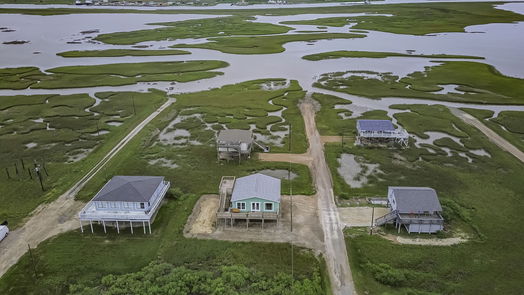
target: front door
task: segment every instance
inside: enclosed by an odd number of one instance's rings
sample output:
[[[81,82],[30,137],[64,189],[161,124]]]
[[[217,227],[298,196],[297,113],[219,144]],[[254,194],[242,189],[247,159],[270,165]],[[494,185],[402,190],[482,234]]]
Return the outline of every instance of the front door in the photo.
[[[251,211],[260,211],[260,203],[258,202],[252,202],[251,205]]]

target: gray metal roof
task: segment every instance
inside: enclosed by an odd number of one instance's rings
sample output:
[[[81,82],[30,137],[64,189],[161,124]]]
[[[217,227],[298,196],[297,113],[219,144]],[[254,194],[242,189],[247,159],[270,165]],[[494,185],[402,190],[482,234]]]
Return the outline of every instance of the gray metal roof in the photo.
[[[281,180],[273,177],[258,173],[244,177],[236,179],[235,184],[233,190],[231,201],[236,201],[243,200],[255,197],[275,202],[280,202],[281,194]]]
[[[390,190],[393,190],[395,201],[397,205],[397,210],[401,213],[407,213],[423,211],[443,211],[441,206],[436,192],[434,189],[427,187],[389,187]]]
[[[228,129],[226,130],[221,130],[218,135],[217,139],[218,141],[227,142],[240,142],[251,143],[253,139],[253,135],[252,131],[248,130],[234,129]]]
[[[151,198],[158,187],[164,179],[164,177],[156,176],[114,176],[97,194],[93,199],[93,201],[113,201],[136,202],[148,202]]]
[[[358,130],[367,131],[394,131],[395,129],[391,121],[389,120],[358,120],[357,122],[357,126]]]

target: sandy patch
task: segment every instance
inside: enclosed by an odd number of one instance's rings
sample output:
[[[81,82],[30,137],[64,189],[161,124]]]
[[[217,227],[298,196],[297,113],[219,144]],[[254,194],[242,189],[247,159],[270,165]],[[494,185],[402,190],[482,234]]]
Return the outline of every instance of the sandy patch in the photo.
[[[291,232],[291,200],[290,196],[282,196],[281,205],[281,217],[279,222],[273,221],[265,221],[263,228],[261,222],[253,221],[249,221],[249,229],[245,221],[236,221],[234,226],[226,225],[221,220],[217,225],[216,218],[216,214],[219,204],[219,199],[218,195],[203,195],[196,204],[184,230],[184,235],[191,238],[214,239],[220,240],[235,241],[274,242],[286,243],[290,243],[319,251],[323,251],[323,234],[318,217],[317,206],[317,198],[314,196],[303,196],[301,195],[293,196],[293,232]]]
[[[438,238],[408,238],[387,234],[385,235],[379,235],[382,237],[395,243],[401,244],[412,245],[416,245],[439,246],[448,246],[466,242],[468,241],[468,239],[461,237],[446,238],[442,239]]]
[[[219,199],[217,195],[203,195],[195,207],[192,215],[195,214],[194,218],[191,223],[191,226],[189,230],[189,234],[211,234],[214,230],[214,225],[216,221],[216,213],[218,209],[219,205]]]
[[[347,227],[364,227],[371,226],[372,215],[373,207],[343,207],[338,209],[338,211],[341,224]],[[378,218],[389,213],[389,208],[379,207],[375,207],[374,212],[374,219]]]

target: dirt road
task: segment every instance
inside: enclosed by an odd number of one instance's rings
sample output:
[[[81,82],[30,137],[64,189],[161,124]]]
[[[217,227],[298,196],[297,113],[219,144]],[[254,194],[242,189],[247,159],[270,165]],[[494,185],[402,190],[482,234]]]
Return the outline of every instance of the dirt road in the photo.
[[[319,215],[324,234],[325,258],[330,276],[333,294],[338,295],[349,295],[355,293],[353,281],[349,265],[346,246],[342,227],[340,223],[338,213],[333,194],[331,174],[325,159],[323,145],[320,136],[316,127],[315,116],[315,112],[313,103],[307,101],[299,105],[304,118],[305,127],[310,146],[308,151],[313,160],[311,167],[317,193]]]
[[[524,163],[524,153],[499,135],[494,131],[485,125],[480,121],[469,114],[459,109],[455,108],[451,108],[451,112],[457,116],[464,121],[464,122],[473,126],[480,130],[483,133],[493,142],[501,148],[506,151],[510,153],[520,160],[520,161]]]
[[[85,203],[79,201],[75,201],[74,197],[84,186],[91,179],[133,138],[150,122],[176,100],[170,99],[141,122],[128,134],[101,160],[85,175],[74,185],[67,191],[51,203],[41,205],[33,211],[28,221],[21,227],[11,232],[7,238],[0,245],[0,276],[3,276],[7,270],[19,260],[21,256],[25,254],[28,249],[28,245],[35,247],[43,241],[61,233],[69,231],[79,227],[77,214]]]

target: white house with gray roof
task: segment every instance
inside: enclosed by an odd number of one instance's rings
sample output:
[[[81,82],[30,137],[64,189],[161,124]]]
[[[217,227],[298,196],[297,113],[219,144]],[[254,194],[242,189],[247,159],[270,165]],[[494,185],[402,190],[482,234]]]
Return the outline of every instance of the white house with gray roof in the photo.
[[[434,233],[443,229],[444,220],[441,214],[442,210],[436,191],[428,187],[388,187],[388,204],[391,209],[390,213],[375,220],[375,225],[381,225],[387,223],[394,223],[400,232],[402,224],[409,233],[415,232],[418,233]]]
[[[160,206],[162,201],[170,186],[170,182],[164,180],[164,177],[158,176],[114,176],[110,181],[106,183],[90,202],[83,208],[79,214],[82,233],[83,231],[83,222],[88,221],[93,233],[93,222],[101,223],[106,233],[106,225],[115,225],[119,233],[121,225],[129,225],[133,234],[133,226],[142,226],[146,234],[146,224],[151,234],[151,224]]]
[[[357,120],[357,134],[355,144],[360,145],[387,144],[391,144],[396,143],[404,147],[408,145],[409,138],[409,134],[402,128],[395,128],[391,120]]]

